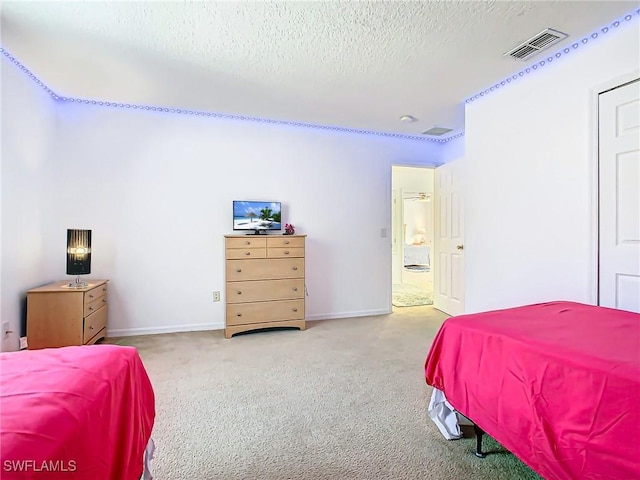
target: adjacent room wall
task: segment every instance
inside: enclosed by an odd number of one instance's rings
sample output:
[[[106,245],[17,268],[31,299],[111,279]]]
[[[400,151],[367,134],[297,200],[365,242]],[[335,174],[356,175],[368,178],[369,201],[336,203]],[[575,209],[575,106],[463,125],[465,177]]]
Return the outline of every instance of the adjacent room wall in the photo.
[[[2,117],[1,144],[1,273],[1,323],[8,322],[11,333],[6,337],[2,331],[1,351],[18,349],[19,336],[24,334],[26,295],[27,290],[53,279],[56,262],[49,253],[45,232],[51,219],[56,212],[44,207],[51,204],[51,164],[55,124],[54,105],[51,97],[33,82],[25,80],[24,74],[4,60],[1,66],[2,81],[0,93]],[[64,258],[64,249],[58,253]]]
[[[529,75],[468,105],[466,111],[466,150],[465,159],[467,182],[465,206],[466,256],[466,311],[471,312],[553,300],[568,300],[593,303],[594,260],[592,250],[595,240],[592,229],[595,211],[592,205],[594,162],[594,143],[592,91],[597,85],[640,68],[640,42],[638,24],[635,18],[628,23]]]
[[[224,300],[224,235],[233,233],[231,205],[234,199],[274,200],[283,202],[283,221],[294,223],[298,233],[307,234],[307,319],[337,318],[390,312],[391,164],[434,165],[439,145],[429,142],[201,117],[70,104],[46,99],[49,114],[54,107],[56,118],[55,142],[51,147],[37,146],[47,153],[48,169],[31,172],[39,184],[51,185],[51,193],[37,201],[32,199],[31,215],[51,220],[30,235],[42,245],[42,262],[27,261],[3,266],[3,275],[12,277],[19,268],[27,272],[24,281],[14,287],[11,301],[31,287],[65,277],[64,257],[66,228],[93,229],[92,278],[110,278],[109,336],[222,328],[224,324],[224,302],[213,303],[212,292],[220,289]],[[31,178],[15,178],[15,190],[3,192],[3,206],[27,195],[20,189],[33,188]],[[24,242],[23,230],[3,230],[9,245]],[[4,88],[34,88],[28,79],[12,79]],[[19,108],[3,110],[4,122],[22,114]],[[54,268],[40,268],[45,261]]]

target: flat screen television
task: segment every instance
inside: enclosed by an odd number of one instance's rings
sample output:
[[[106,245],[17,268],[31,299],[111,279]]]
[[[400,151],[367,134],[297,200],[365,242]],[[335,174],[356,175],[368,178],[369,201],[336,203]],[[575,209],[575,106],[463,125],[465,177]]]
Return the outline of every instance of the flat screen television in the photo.
[[[281,230],[281,202],[242,201],[233,201],[233,231],[246,231],[258,234]]]

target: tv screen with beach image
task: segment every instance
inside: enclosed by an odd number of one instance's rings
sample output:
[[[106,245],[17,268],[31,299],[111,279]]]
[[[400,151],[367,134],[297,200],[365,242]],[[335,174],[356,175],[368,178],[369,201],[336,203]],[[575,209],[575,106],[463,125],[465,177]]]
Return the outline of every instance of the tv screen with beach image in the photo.
[[[233,201],[233,230],[281,230],[281,202],[238,201]]]

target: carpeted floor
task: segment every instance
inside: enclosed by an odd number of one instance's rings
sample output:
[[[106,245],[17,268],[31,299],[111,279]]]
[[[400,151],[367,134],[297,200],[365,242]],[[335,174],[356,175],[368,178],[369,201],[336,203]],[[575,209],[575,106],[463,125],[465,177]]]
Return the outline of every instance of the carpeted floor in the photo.
[[[158,480],[213,480],[350,479],[518,480],[539,478],[511,454],[490,439],[485,439],[485,449],[492,453],[482,460],[473,456],[474,438],[446,442],[425,412],[432,389],[424,383],[423,366],[431,341],[446,316],[432,307],[394,309],[393,315],[309,322],[307,331],[285,330],[247,334],[225,340],[222,331],[153,335],[110,340],[114,343],[137,346],[155,388],[157,413],[153,434],[157,449],[153,467]]]
[[[427,290],[423,287],[405,283],[403,284],[394,284],[392,287],[392,305],[398,307],[408,307],[428,305],[432,305],[433,303],[432,292]]]

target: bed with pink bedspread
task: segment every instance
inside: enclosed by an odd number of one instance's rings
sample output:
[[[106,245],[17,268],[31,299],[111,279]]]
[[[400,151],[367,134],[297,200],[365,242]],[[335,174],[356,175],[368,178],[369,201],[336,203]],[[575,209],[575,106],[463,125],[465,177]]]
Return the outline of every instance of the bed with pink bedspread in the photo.
[[[640,424],[640,314],[570,302],[551,302],[503,310],[452,317],[444,322],[431,347],[425,363],[426,383],[441,391],[454,409],[472,421],[547,480],[592,479],[622,480],[640,478],[640,443],[635,432]]]
[[[4,353],[0,354],[0,479],[47,479],[138,480],[142,477],[145,447],[149,443],[155,416],[154,393],[147,373],[135,348],[112,345],[93,345]]]

